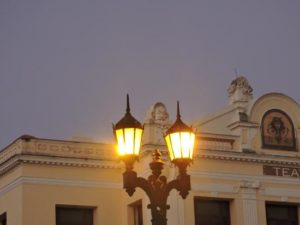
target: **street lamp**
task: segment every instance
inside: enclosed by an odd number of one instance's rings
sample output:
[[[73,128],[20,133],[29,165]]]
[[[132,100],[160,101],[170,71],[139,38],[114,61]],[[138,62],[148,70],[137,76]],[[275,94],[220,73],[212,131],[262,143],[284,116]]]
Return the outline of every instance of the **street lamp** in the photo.
[[[180,114],[179,104],[177,101],[177,118],[175,122],[166,132],[165,138],[169,152],[171,161],[179,168],[179,174],[174,180],[167,182],[167,178],[161,174],[164,162],[161,159],[161,154],[159,150],[155,150],[152,155],[153,159],[149,165],[152,173],[148,178],[138,177],[136,172],[133,169],[134,162],[138,159],[143,131],[143,127],[141,123],[136,120],[130,113],[129,97],[127,94],[127,106],[125,116],[115,125],[113,125],[113,129],[116,139],[118,147],[118,151],[120,158],[125,164],[126,170],[123,174],[123,187],[130,197],[135,192],[135,188],[138,187],[144,190],[148,196],[150,201],[148,208],[151,209],[152,221],[151,219],[152,225],[167,225],[167,220],[166,215],[167,211],[170,207],[167,203],[167,199],[169,194],[172,189],[176,189],[184,200],[191,188],[190,181],[190,175],[187,174],[187,167],[192,161],[194,143],[195,135],[191,127],[189,127],[182,122]]]

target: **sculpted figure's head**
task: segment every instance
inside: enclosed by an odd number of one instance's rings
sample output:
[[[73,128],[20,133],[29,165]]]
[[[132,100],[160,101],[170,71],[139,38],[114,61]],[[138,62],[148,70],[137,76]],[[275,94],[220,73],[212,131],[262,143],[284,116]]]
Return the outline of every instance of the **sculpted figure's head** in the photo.
[[[159,123],[157,124],[167,123],[169,120],[169,115],[166,108],[164,104],[160,102],[154,104],[148,112],[146,118],[146,122],[153,123]]]
[[[166,107],[165,108],[164,104],[160,103],[156,103],[154,106],[154,109],[152,113],[152,118],[153,118],[155,122],[159,122],[166,121],[169,117],[169,115],[168,115]]]

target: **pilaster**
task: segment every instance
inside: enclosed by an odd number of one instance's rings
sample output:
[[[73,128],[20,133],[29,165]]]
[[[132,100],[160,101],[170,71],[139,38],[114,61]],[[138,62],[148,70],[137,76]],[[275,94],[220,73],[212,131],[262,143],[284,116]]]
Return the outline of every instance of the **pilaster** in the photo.
[[[243,181],[240,186],[240,191],[242,199],[243,215],[244,225],[259,225],[258,211],[257,204],[257,191],[258,191],[260,187],[260,183],[257,181]]]

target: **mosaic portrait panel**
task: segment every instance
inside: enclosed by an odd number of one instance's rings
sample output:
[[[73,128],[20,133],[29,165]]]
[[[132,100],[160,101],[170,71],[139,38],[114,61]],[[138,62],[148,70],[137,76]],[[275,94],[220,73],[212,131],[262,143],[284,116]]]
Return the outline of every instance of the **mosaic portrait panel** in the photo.
[[[263,117],[262,122],[262,143],[264,148],[278,149],[287,150],[296,150],[296,143],[293,123],[289,117],[285,112],[275,109],[267,111]]]

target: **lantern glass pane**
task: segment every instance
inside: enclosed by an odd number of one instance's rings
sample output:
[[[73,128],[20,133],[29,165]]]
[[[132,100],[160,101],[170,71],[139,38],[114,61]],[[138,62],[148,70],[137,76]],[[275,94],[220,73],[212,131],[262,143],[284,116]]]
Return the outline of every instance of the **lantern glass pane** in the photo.
[[[141,141],[143,130],[138,128],[126,128],[122,129],[115,130],[117,142],[118,146],[117,145],[118,150],[118,154],[121,156],[128,155],[138,155],[139,153],[140,148],[141,144]]]
[[[142,129],[136,128],[135,131],[135,140],[134,153],[135,155],[139,155],[139,152],[141,144],[142,133],[143,131]]]
[[[191,160],[193,157],[193,153],[195,140],[195,134],[194,133],[190,133],[190,156]]]
[[[170,136],[172,148],[173,149],[174,159],[179,158],[181,158],[182,157],[181,152],[180,136],[180,133],[171,133]]]
[[[194,146],[195,134],[190,132],[179,132],[177,133],[173,133],[166,136],[165,138],[170,154],[170,156],[171,160],[183,158],[188,158],[192,159],[193,157],[193,150]]]
[[[181,132],[180,135],[180,140],[181,150],[181,154],[183,158],[189,158],[190,156],[189,151],[190,153],[190,133],[188,132]]]
[[[174,156],[173,149],[171,144],[170,135],[167,135],[165,138],[167,145],[167,147],[169,151],[171,161],[174,160]]]
[[[123,129],[120,129],[116,130],[116,136],[117,142],[118,154],[121,156],[125,154],[126,152],[126,148],[125,144],[124,135]]]
[[[124,134],[125,138],[125,144],[126,148],[125,150],[125,154],[134,154],[134,128],[126,128],[124,129],[125,135]]]

